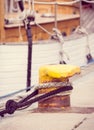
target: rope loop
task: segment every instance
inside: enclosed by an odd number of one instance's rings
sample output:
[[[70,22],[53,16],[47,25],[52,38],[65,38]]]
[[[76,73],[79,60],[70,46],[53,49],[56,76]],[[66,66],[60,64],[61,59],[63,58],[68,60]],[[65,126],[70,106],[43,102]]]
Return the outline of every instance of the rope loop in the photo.
[[[8,114],[13,114],[17,108],[17,102],[16,102],[13,100],[8,100],[6,104],[6,110]]]

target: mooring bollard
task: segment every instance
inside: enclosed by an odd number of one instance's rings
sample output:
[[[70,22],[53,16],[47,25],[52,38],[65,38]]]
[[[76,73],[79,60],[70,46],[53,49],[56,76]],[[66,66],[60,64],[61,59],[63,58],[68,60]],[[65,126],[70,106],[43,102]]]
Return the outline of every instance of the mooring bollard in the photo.
[[[71,65],[62,65],[58,64],[60,65],[45,65],[40,67],[39,72],[39,83],[42,84],[40,83],[44,84],[44,87],[38,89],[38,93],[41,94],[49,92],[53,90],[56,90],[57,88],[64,87],[72,86],[72,85],[69,80],[69,76],[70,77],[77,73],[80,73],[80,67],[75,66]],[[69,107],[71,105],[70,102],[70,95],[72,90],[67,90],[63,92],[61,92],[51,97],[49,97],[38,102],[38,108],[58,108],[62,109],[66,107]]]

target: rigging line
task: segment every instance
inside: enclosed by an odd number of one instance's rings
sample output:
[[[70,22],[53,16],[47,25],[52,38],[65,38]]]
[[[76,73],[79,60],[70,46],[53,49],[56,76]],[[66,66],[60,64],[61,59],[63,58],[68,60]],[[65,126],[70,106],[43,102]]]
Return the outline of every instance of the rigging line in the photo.
[[[88,1],[90,0],[83,0],[81,1],[88,3],[92,3],[90,4],[94,3],[94,0]]]
[[[44,83],[32,85],[32,86],[27,88],[27,87],[24,89],[19,90],[12,93],[7,94],[3,96],[0,96],[0,99],[7,98],[8,97],[16,94],[27,90],[28,89],[34,88],[35,86],[35,91],[37,89],[44,88],[48,88],[56,86],[54,87],[60,87],[61,86],[66,87],[66,85],[69,86],[72,84],[69,82],[50,82],[48,83]]]
[[[51,33],[45,29],[45,28],[40,25],[35,21],[34,21],[37,26],[47,33],[52,36],[52,33]]]
[[[29,8],[31,11],[31,0],[28,0]]]
[[[35,21],[34,22],[38,27],[51,36],[53,36],[53,34],[51,33],[46,29]],[[33,7],[32,8],[34,9],[34,0],[32,5]],[[56,13],[55,15],[55,20],[56,18]],[[56,23],[55,21],[55,27],[56,25],[57,21]]]
[[[82,27],[82,0],[80,0],[80,27]]]
[[[23,37],[21,31],[21,20],[20,22],[18,30],[19,28],[19,41],[23,41]]]
[[[57,2],[58,5],[66,5],[64,6],[68,5],[72,5],[77,3],[81,1],[79,0],[73,0],[75,1],[67,2]]]
[[[42,2],[34,1],[35,4],[47,4],[52,5],[50,4],[54,5],[52,4],[63,5],[70,5],[74,4],[78,2],[80,2],[80,0],[74,0],[76,1],[66,2]]]
[[[67,87],[62,87],[58,88],[55,90],[53,90],[47,93],[37,96],[34,98],[28,101],[24,102],[20,104],[19,102],[18,107],[19,108],[26,106],[30,104],[34,104],[32,103],[37,102],[39,101],[47,98],[56,94],[61,93],[59,92],[64,92],[70,90],[74,89],[73,88],[72,86],[65,86]]]
[[[57,18],[57,11],[58,7],[56,3],[54,6],[55,6],[55,28],[57,28],[57,21],[58,23]]]
[[[32,1],[32,8],[34,12],[34,5],[35,3],[42,4],[52,4],[59,5],[57,4],[64,5],[73,4],[79,2],[81,0],[74,0],[76,1],[68,2],[61,2],[63,3],[59,2],[60,3],[56,2],[42,2]],[[53,35],[44,28],[42,26],[35,22],[37,26],[38,26],[47,33],[52,36]],[[20,37],[21,35],[20,39],[21,38],[22,41],[22,37],[20,31],[20,30],[19,28]],[[57,26],[57,22],[55,22],[55,26]],[[30,11],[31,9],[31,7],[29,6]],[[30,0],[29,0],[29,4],[30,2]],[[56,21],[56,16],[55,19]]]
[[[35,11],[34,2],[34,0],[32,0],[32,10]]]
[[[54,4],[55,6],[55,10],[58,10],[57,9],[58,2],[38,2],[32,1],[33,2],[32,5],[34,10],[34,3],[41,4]],[[73,4],[80,1],[81,0],[76,0],[72,2],[66,2],[58,3],[61,5],[69,4]],[[53,35],[40,25],[38,23],[37,24],[35,20],[35,24],[40,28],[50,35],[53,36]],[[55,11],[55,26],[57,29],[57,16],[56,13],[58,12]]]
[[[32,86],[27,88],[27,87],[24,89],[19,90],[5,95],[1,96],[0,95],[0,99],[3,99],[17,94],[27,90],[28,89],[30,89],[34,87],[34,85]]]

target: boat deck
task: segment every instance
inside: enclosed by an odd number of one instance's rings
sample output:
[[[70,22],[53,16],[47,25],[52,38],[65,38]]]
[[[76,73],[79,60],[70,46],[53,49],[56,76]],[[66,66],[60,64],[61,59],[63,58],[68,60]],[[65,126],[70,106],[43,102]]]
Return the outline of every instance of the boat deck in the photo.
[[[32,21],[31,23],[32,35],[32,39],[33,41],[46,40],[50,38],[51,38],[51,37],[53,33],[53,28],[56,28],[60,29],[62,33],[65,32],[66,32],[66,35],[69,35],[70,34],[72,29],[77,27],[79,24],[79,16],[80,18],[79,14],[74,14],[76,15],[71,14],[67,15],[69,14],[63,15],[57,15],[57,18],[54,18],[56,17],[52,15],[54,14],[45,14],[45,16],[42,14],[36,14],[35,17],[35,21]],[[15,21],[9,24],[5,24],[5,43],[10,42],[10,41],[13,42],[26,42],[27,40],[26,34],[23,23],[21,21],[20,25],[18,21],[18,24],[17,21],[13,20]],[[9,18],[12,16],[6,16]],[[16,33],[11,33],[14,32]]]

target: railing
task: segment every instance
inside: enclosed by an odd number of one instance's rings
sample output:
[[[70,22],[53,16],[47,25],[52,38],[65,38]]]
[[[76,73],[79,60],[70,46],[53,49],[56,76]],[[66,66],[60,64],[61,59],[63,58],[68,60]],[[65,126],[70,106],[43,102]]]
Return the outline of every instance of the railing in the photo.
[[[79,6],[80,13],[80,17],[82,13],[82,1],[88,3],[93,4],[94,2],[94,0],[90,1],[91,0],[74,0],[67,2],[63,1],[65,2],[57,2],[59,1],[55,2],[47,2],[32,0],[33,1],[29,0],[26,0],[28,2],[30,10],[31,10],[31,5],[32,7],[32,9],[35,13],[36,11],[35,10],[35,6],[34,8],[35,4],[37,4],[41,5],[39,4],[44,5],[54,5],[55,7],[54,11],[54,15],[55,21],[54,19],[55,23],[55,28],[57,28],[57,14],[58,16],[57,12],[58,6],[70,6],[68,5],[72,6],[73,4],[80,3],[80,8]],[[80,20],[80,25],[82,25],[81,21],[81,17]],[[39,26],[42,30],[43,28]],[[39,25],[35,22],[37,25],[37,26]],[[45,29],[43,30],[47,32]],[[13,0],[12,1],[13,4]],[[26,1],[24,0],[22,0],[24,1]],[[11,8],[11,7],[10,6],[10,8]],[[49,34],[50,34],[50,33],[49,32]],[[11,4],[11,5],[12,5],[12,4]]]
[[[38,4],[49,5],[54,5],[55,7],[55,15],[54,13],[55,19],[55,28],[57,28],[57,9],[59,5],[61,6],[66,5],[64,6],[72,5],[79,2],[79,0],[74,0],[76,1],[66,2],[43,2],[39,1],[41,2],[35,1],[34,0],[33,4]],[[34,5],[33,6],[34,9]]]
[[[63,1],[65,2],[57,2],[59,1],[55,2],[46,2],[38,1],[34,0],[36,1],[32,0],[24,0],[22,1],[27,1],[29,5],[30,8],[32,2],[33,10],[34,8],[34,4],[41,4],[45,5],[43,4],[48,5],[56,5],[54,6],[59,5],[63,5],[67,6],[68,5],[72,5],[78,2],[83,2],[81,1],[92,4],[94,3],[94,0],[89,1],[91,0],[75,0],[68,2]],[[10,2],[10,11],[11,13],[12,9],[15,11],[17,11],[17,4],[15,8],[13,4],[14,1],[12,0]],[[7,3],[4,5],[8,5],[9,4],[8,1],[6,1]],[[6,8],[6,10],[8,10],[7,6],[5,6]]]

